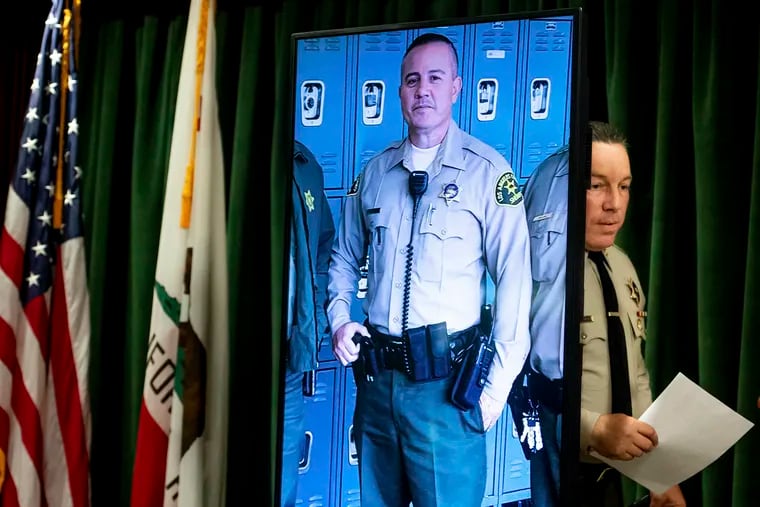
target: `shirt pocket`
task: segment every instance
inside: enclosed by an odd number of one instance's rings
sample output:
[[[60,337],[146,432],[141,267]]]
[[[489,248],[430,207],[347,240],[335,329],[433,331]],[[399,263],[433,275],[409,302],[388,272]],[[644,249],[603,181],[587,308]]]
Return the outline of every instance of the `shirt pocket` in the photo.
[[[389,213],[377,212],[368,214],[367,219],[370,232],[370,244],[368,249],[369,263],[369,271],[373,273],[380,273],[384,272],[384,266],[388,264],[389,259],[385,258],[388,251],[393,251],[389,230],[390,218]]]
[[[607,324],[598,316],[594,316],[592,320],[580,324],[580,338],[582,365],[582,382],[583,390],[592,390],[596,391],[607,389],[609,382],[609,356],[607,336]]]
[[[464,212],[454,212],[445,208],[433,208],[421,216],[419,230],[421,236],[420,249],[419,253],[415,251],[418,256],[415,261],[415,267],[421,279],[425,281],[440,282],[443,274],[444,259],[457,259],[464,245],[465,232],[467,225],[465,221]]]
[[[647,373],[644,355],[645,351],[646,335],[646,331],[645,318],[639,314],[639,310],[629,310],[625,312],[630,323],[633,336],[633,346],[636,359],[635,361],[636,369],[635,377],[640,388],[649,388],[649,377]]]
[[[530,243],[532,276],[536,282],[548,282],[556,279],[560,270],[566,259],[566,232],[567,212],[555,210],[529,220],[528,227],[531,239]],[[549,215],[539,220],[534,219]]]

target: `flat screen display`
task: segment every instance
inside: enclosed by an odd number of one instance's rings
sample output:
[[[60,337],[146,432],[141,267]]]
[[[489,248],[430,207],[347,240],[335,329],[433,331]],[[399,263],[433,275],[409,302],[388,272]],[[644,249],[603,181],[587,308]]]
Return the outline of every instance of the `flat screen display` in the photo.
[[[557,151],[569,150],[569,181],[567,193],[559,197],[568,217],[562,227],[567,234],[566,274],[556,282],[564,287],[566,298],[557,302],[556,311],[564,320],[563,331],[577,333],[581,307],[582,281],[584,169],[586,163],[582,10],[564,9],[450,20],[354,28],[293,34],[290,84],[292,92],[292,140],[307,148],[321,168],[325,195],[335,230],[340,228],[346,202],[366,164],[389,146],[406,138],[409,130],[400,105],[401,67],[406,49],[417,36],[432,31],[449,39],[457,51],[461,90],[451,113],[458,128],[494,148],[511,166],[519,189],[522,193],[538,165]],[[351,364],[345,366],[334,356],[329,336],[317,347],[315,369],[303,373],[301,386],[303,398],[296,407],[281,403],[285,412],[302,414],[303,425],[299,433],[295,503],[299,505],[360,506],[359,456],[353,422],[357,391]],[[530,505],[530,453],[525,414],[513,414],[508,404],[495,426],[486,433],[487,451],[486,486],[482,495],[482,506]],[[577,340],[570,340],[557,354],[561,367],[565,409],[562,438],[561,490],[564,501],[570,499],[577,449],[579,371]],[[366,322],[367,262],[360,268],[350,313],[353,321]],[[285,314],[304,284],[292,272],[303,255],[293,255],[284,293],[291,297],[283,306]],[[488,303],[495,297],[493,281],[487,276],[483,284]],[[285,333],[292,332],[293,312],[283,316]],[[286,364],[292,354],[283,353],[283,377],[294,374]],[[280,444],[288,424],[280,413]],[[292,474],[293,464],[279,463],[282,472]],[[287,217],[291,222],[303,204],[296,204]],[[284,474],[277,487],[280,498],[287,480]],[[285,250],[292,252],[293,240]]]

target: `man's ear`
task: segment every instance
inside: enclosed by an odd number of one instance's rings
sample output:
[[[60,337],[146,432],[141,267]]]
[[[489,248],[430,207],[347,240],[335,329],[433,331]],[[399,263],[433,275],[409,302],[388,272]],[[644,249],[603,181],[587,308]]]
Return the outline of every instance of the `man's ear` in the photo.
[[[453,81],[452,86],[452,96],[451,100],[453,105],[457,101],[462,88],[462,80],[461,76],[457,76]]]

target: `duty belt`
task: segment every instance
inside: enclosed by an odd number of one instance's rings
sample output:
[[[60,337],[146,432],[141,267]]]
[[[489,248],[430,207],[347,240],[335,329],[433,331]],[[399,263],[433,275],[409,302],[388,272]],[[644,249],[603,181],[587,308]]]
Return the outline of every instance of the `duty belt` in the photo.
[[[411,376],[410,365],[408,358],[409,354],[409,345],[406,337],[390,335],[379,331],[369,323],[364,322],[371,335],[371,340],[367,340],[365,336],[362,342],[362,352],[367,379],[371,380],[371,371],[382,369],[396,370]],[[448,343],[452,366],[460,364],[468,348],[474,342],[478,332],[478,325],[448,335]]]

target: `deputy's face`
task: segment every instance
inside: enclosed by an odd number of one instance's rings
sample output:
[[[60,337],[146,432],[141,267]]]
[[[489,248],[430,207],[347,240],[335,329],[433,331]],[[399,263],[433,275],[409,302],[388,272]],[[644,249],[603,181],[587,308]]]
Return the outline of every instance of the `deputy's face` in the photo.
[[[411,132],[426,135],[441,129],[445,132],[451,119],[453,105],[456,101],[462,85],[461,78],[457,75],[455,59],[450,47],[445,42],[432,42],[415,48],[404,58],[402,65],[401,84],[399,90],[403,114]]]
[[[629,158],[625,147],[620,144],[611,144],[593,141],[591,157],[591,184],[586,195],[586,214],[585,245],[587,250],[601,250],[612,245],[617,234],[624,222],[629,200],[629,191],[631,180],[631,174]]]

